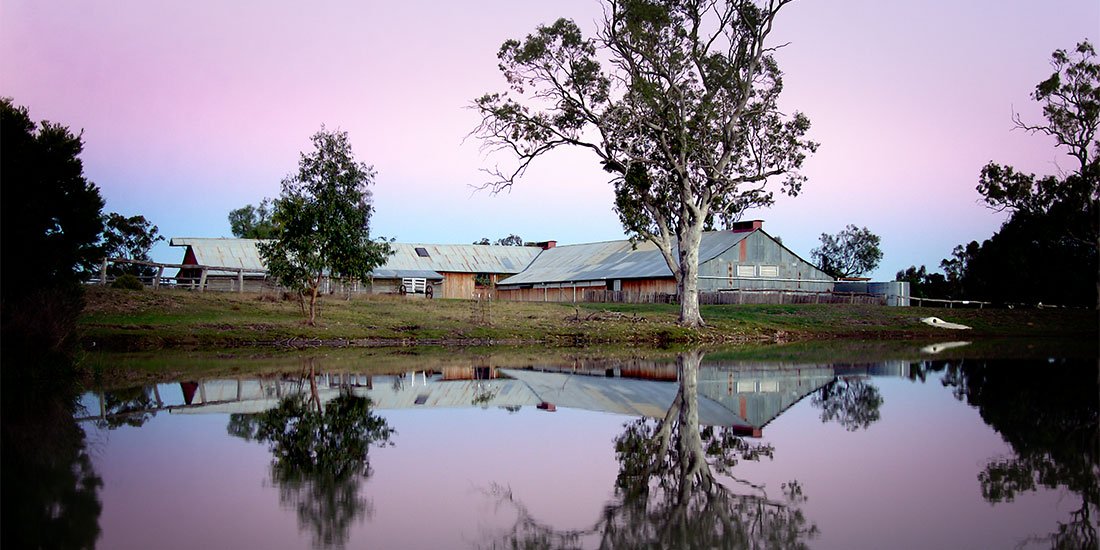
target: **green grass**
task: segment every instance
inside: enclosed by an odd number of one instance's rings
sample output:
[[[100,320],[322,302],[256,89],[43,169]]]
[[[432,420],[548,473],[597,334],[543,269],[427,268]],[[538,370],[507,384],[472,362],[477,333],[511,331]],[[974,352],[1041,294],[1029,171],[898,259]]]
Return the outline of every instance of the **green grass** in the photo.
[[[95,287],[88,290],[87,306],[80,323],[86,349],[130,350],[262,347],[431,345],[468,346],[511,344],[547,344],[555,346],[610,344],[650,345],[768,343],[814,339],[939,340],[1003,337],[1024,338],[1068,337],[1096,343],[1098,330],[1095,310],[999,310],[908,308],[856,305],[734,305],[701,307],[707,327],[697,330],[677,326],[678,306],[661,304],[578,304],[495,302],[488,307],[471,301],[414,299],[392,296],[324,297],[317,326],[307,326],[296,300],[285,300],[273,294],[200,293],[174,290],[129,291]],[[918,320],[929,315],[972,326],[974,330],[961,332],[928,327]]]

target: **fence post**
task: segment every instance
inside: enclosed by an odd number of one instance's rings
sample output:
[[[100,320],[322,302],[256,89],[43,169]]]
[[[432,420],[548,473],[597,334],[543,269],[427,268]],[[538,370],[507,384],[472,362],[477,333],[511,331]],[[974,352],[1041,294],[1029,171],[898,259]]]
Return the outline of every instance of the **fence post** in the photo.
[[[108,261],[105,257],[101,265],[100,280],[100,285],[104,287],[107,283],[107,271]]]
[[[164,270],[164,265],[158,267],[158,270],[153,282],[153,289],[159,289],[161,280]]]
[[[244,283],[243,268],[238,271],[238,289],[239,293],[244,293]]]
[[[204,266],[201,270],[199,285],[199,292],[205,292],[206,285],[208,272],[207,268]]]

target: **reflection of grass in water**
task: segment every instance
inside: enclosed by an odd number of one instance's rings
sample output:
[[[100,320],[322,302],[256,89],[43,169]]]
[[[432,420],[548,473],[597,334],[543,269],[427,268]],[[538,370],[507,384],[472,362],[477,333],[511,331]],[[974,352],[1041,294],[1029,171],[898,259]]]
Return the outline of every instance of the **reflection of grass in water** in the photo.
[[[97,375],[98,385],[108,388],[162,381],[220,376],[230,377],[299,372],[303,361],[315,361],[319,368],[328,372],[354,372],[368,374],[393,374],[414,371],[441,371],[447,367],[485,366],[519,368],[539,365],[566,364],[578,361],[617,361],[638,360],[673,363],[676,353],[690,348],[683,345],[663,349],[606,345],[586,348],[547,348],[514,346],[457,348],[441,346],[421,346],[401,348],[327,348],[307,350],[258,350],[253,348],[201,351],[158,351],[123,353],[88,353],[84,361]],[[943,339],[858,340],[837,339],[804,341],[787,344],[751,344],[734,347],[706,347],[706,362],[762,362],[788,364],[866,363],[889,360],[911,361],[966,357],[1001,358],[1096,357],[1095,340],[1078,339],[973,339],[969,345],[945,350],[937,354],[922,353],[920,349]]]

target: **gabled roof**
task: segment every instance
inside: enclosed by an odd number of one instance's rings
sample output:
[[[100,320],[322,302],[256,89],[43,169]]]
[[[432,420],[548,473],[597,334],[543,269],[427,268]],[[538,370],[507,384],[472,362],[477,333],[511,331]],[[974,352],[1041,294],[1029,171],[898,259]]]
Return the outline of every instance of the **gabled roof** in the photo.
[[[194,254],[196,264],[203,265],[221,267],[241,268],[251,271],[265,271],[266,267],[259,255],[256,245],[259,241],[255,239],[221,238],[203,238],[175,237],[170,240],[170,246],[188,246]]]
[[[662,255],[653,243],[645,241],[633,245],[627,240],[560,246],[545,251],[524,271],[500,282],[501,285],[526,284],[617,279],[673,277],[672,273]],[[703,233],[700,245],[699,262],[703,263],[716,257],[731,248],[750,235],[754,231],[719,231]]]
[[[416,244],[391,243],[394,253],[382,266],[374,270],[373,275],[378,278],[420,277],[430,279],[443,279],[441,272],[494,273],[511,274],[518,273],[528,266],[542,250],[536,247],[485,245]],[[266,269],[255,245],[261,241],[255,239],[175,237],[170,240],[170,246],[187,246],[194,252],[196,264],[261,271]],[[422,256],[417,253],[418,248],[423,250],[426,256]]]
[[[374,277],[400,276],[411,277],[408,273],[421,272],[502,273],[507,274],[520,273],[543,251],[539,247],[486,245],[424,244],[391,243],[394,253],[382,266],[374,270]],[[417,249],[423,250],[419,254]]]

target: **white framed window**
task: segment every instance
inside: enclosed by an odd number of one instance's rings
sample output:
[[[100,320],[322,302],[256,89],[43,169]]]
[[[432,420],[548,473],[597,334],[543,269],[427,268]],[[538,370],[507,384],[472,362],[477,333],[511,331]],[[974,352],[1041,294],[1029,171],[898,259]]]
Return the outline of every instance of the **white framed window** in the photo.
[[[737,265],[737,277],[755,277],[755,266],[751,265]]]
[[[760,277],[769,277],[774,278],[778,277],[778,266],[774,265],[759,265]]]

